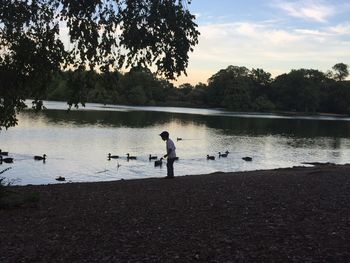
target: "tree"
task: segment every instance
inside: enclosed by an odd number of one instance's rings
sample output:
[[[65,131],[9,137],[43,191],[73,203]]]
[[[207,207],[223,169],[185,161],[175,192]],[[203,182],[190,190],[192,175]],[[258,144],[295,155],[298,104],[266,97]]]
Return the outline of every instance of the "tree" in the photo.
[[[275,106],[274,105],[269,98],[270,97],[271,89],[271,84],[272,80],[271,75],[270,73],[266,72],[262,69],[256,68],[258,69],[253,68],[250,72],[250,78],[253,82],[252,102],[252,107],[254,111],[270,111],[274,110]]]
[[[350,76],[349,75],[348,65],[347,65],[343,63],[337,63],[331,68],[335,71],[334,76],[337,81],[343,81],[346,77]]]
[[[180,87],[178,87],[180,94],[181,92],[182,98],[180,99],[186,99],[193,89],[194,87],[189,83],[184,83],[178,86]]]
[[[208,88],[206,84],[199,82],[200,83],[196,84],[192,91],[190,93],[188,97],[189,100],[193,105],[198,106],[203,106],[207,105],[207,92]]]
[[[250,99],[252,88],[252,81],[250,78],[250,71],[246,67],[232,66],[233,65],[221,70],[208,79],[208,99],[210,99],[212,106],[219,107],[227,107],[234,110],[248,110],[250,103]]]
[[[198,42],[199,33],[194,22],[195,18],[186,8],[188,1],[176,0],[103,0],[80,1],[58,0],[0,0],[0,128],[13,126],[17,124],[16,113],[25,107],[24,102],[26,98],[34,98],[34,105],[37,109],[41,109],[43,96],[46,92],[47,85],[53,74],[64,68],[68,68],[73,70],[94,69],[104,72],[126,67],[155,65],[157,73],[169,79],[173,79],[186,71],[188,63],[188,54]],[[70,106],[80,104],[82,96],[75,96],[68,101]],[[64,28],[68,30],[67,41],[61,35]]]
[[[223,104],[226,108],[237,111],[247,111],[251,109],[251,95],[253,86],[251,81],[247,78],[245,78],[239,77],[241,78],[232,79],[229,86],[226,88],[225,92],[225,96],[223,102]]]
[[[273,101],[277,107],[281,110],[304,112],[316,112],[319,108],[321,96],[321,90],[327,85],[329,80],[325,74],[317,70],[307,69],[301,69],[297,70],[293,70],[289,73],[278,76],[272,84]]]
[[[334,80],[330,81],[324,90],[321,102],[321,107],[320,111],[323,112],[327,112],[339,114],[350,114],[350,82],[346,81],[341,82],[337,82]]]
[[[139,105],[154,105],[165,100],[166,96],[165,90],[167,86],[166,81],[157,79],[155,75],[148,69],[140,67],[136,67],[131,69],[128,73],[124,74],[120,79],[118,91],[125,96],[124,104]]]
[[[250,75],[251,78],[256,84],[257,85],[261,87],[265,87],[269,85],[271,82],[271,74],[267,72],[266,73],[263,69],[259,69],[259,68],[257,69],[252,69]]]

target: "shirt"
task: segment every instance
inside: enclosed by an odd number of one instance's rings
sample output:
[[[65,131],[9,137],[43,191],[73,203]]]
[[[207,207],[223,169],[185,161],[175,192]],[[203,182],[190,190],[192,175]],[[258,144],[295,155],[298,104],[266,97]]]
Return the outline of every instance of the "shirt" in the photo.
[[[170,149],[172,150],[170,154],[168,156],[169,159],[172,159],[176,157],[176,153],[175,150],[176,148],[173,141],[170,139],[169,138],[166,142],[166,152],[168,153]]]

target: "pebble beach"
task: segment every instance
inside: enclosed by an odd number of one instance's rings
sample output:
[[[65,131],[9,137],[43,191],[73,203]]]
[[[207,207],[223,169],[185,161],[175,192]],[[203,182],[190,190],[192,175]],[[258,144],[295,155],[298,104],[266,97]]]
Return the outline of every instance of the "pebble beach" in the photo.
[[[148,179],[90,183],[69,183],[49,185],[12,186],[10,190],[19,194],[38,193],[39,201],[8,209],[0,209],[0,262],[199,262],[350,262],[350,165],[333,165],[329,164],[310,167],[296,167],[283,169],[185,176],[168,179],[152,178]]]

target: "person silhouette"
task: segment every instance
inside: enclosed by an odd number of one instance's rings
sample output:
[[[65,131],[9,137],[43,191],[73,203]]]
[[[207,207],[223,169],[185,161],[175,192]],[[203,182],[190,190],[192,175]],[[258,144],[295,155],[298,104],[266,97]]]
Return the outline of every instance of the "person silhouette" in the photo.
[[[169,179],[174,178],[174,170],[173,165],[176,158],[176,151],[175,153],[176,148],[174,142],[169,138],[169,134],[167,131],[163,131],[160,135],[163,141],[166,141],[166,152],[167,152],[164,156],[164,158],[167,158],[167,175],[165,178]]]

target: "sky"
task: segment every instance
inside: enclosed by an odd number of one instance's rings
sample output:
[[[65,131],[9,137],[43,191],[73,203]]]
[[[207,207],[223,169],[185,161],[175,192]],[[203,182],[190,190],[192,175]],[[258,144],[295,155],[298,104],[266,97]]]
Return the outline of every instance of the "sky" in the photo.
[[[189,66],[187,70],[187,76],[180,76],[177,80],[177,84],[190,83],[194,85],[200,82],[207,83],[208,78],[220,70],[226,68],[230,65],[247,67],[248,69],[261,68],[270,73],[275,77],[281,74],[290,72],[290,70],[304,68],[320,70],[324,72],[331,69],[336,63],[342,62],[349,65],[350,61],[350,0],[272,0],[268,1],[262,0],[193,0],[188,7],[191,13],[196,15],[196,21],[200,30],[199,44],[194,48],[194,52],[189,54]]]

